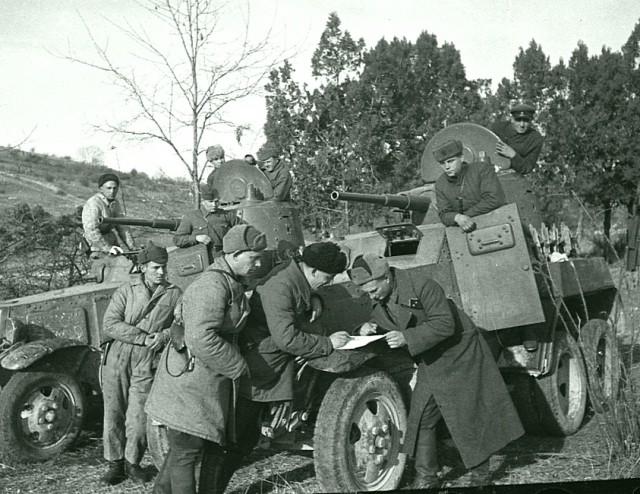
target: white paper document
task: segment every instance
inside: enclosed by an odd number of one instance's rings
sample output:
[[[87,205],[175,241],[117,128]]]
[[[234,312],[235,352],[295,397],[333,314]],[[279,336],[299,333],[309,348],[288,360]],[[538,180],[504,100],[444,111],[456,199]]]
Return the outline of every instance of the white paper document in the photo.
[[[340,350],[349,350],[359,348],[364,346],[374,341],[384,338],[384,334],[379,335],[361,336],[351,336],[348,342],[344,346],[337,348]]]

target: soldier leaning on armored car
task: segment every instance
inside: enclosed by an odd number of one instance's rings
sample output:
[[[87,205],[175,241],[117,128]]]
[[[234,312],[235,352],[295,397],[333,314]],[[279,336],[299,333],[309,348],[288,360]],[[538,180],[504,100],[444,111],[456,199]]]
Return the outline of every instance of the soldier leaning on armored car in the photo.
[[[282,153],[276,149],[276,147],[270,144],[266,144],[258,153],[258,159],[263,162],[261,168],[269,180],[274,192],[273,200],[280,201],[291,201],[291,191],[293,180],[289,169],[281,159]]]
[[[97,258],[105,254],[118,255],[124,251],[118,240],[117,231],[123,245],[131,251],[135,248],[134,241],[128,228],[123,225],[108,225],[100,222],[100,218],[124,217],[120,204],[116,198],[120,183],[119,179],[115,174],[107,173],[100,176],[98,180],[100,191],[86,201],[82,211],[82,220],[84,232],[84,237],[88,243],[91,251],[91,258]]]
[[[167,426],[168,430],[169,451],[155,483],[154,493],[196,494],[195,467],[202,453],[199,493],[224,492],[218,486],[222,480],[224,448],[233,439],[235,380],[248,371],[248,367],[236,344],[238,333],[244,328],[249,306],[244,292],[246,288],[238,279],[253,273],[261,264],[261,251],[267,247],[265,235],[250,225],[236,225],[223,238],[223,256],[218,257],[186,290],[183,298],[184,338],[185,347],[170,345],[162,355],[155,381],[145,408],[150,417]]]
[[[147,480],[139,465],[147,446],[146,437],[146,418],[144,406],[153,381],[155,357],[169,340],[169,328],[175,318],[179,318],[179,303],[182,295],[180,289],[166,281],[167,250],[150,243],[137,255],[142,273],[139,279],[124,284],[115,291],[104,316],[103,331],[106,342],[101,369],[104,404],[104,428],[103,439],[104,457],[109,463],[108,471],[101,481],[109,485],[120,483],[128,477],[139,483]]]
[[[179,226],[174,235],[174,242],[177,247],[190,247],[201,243],[207,245],[210,259],[223,250],[223,238],[230,229],[240,221],[234,211],[227,211],[219,207],[219,195],[218,190],[207,184],[200,184],[200,191],[202,208],[191,211],[183,216]]]
[[[386,260],[370,252],[355,258],[348,273],[352,281],[360,286],[375,303],[370,323],[365,323],[359,332],[364,335],[385,331],[385,339],[391,348],[406,347],[418,364],[417,381],[412,395],[407,432],[404,442],[404,452],[415,457],[416,478],[412,488],[421,489],[439,487],[436,430],[436,423],[443,418],[466,467],[472,469],[472,483],[479,485],[489,483],[489,459],[491,455],[525,432],[489,348],[471,319],[446,298],[443,290],[434,280],[416,275],[408,270],[390,268]]]
[[[218,493],[222,493],[243,458],[251,452],[258,442],[260,434],[260,416],[267,403],[280,401],[289,401],[293,400],[294,372],[294,361],[296,356],[313,358],[327,355],[347,342],[350,336],[343,331],[326,336],[304,332],[300,329],[320,314],[316,307],[315,316],[312,301],[316,289],[331,282],[335,275],[345,270],[347,261],[346,256],[335,243],[322,242],[308,245],[303,251],[300,261],[291,260],[283,264],[281,269],[271,274],[264,283],[257,287],[251,300],[251,313],[247,326],[241,335],[241,345],[250,373],[240,379],[236,418],[236,443],[227,450]]]

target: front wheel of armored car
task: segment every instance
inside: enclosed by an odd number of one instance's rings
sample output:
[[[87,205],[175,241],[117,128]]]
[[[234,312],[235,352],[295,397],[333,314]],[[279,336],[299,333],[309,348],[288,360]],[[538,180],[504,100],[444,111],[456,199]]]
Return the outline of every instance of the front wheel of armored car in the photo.
[[[400,451],[407,426],[406,410],[399,387],[387,373],[378,371],[364,376],[339,378],[332,383],[322,402],[315,425],[314,442],[314,460],[316,477],[327,492],[345,492],[391,490],[398,486],[405,466],[406,455]]]
[[[0,394],[0,456],[9,461],[42,461],[54,458],[70,446],[80,434],[85,412],[85,400],[81,388],[72,376],[60,373],[32,372],[18,372],[13,375]]]
[[[598,319],[594,319],[587,322],[580,330],[580,343],[585,361],[589,387],[589,400],[594,411],[600,413],[607,409],[609,404],[617,398],[620,381],[620,365],[618,345],[612,326],[606,321]]]
[[[557,363],[555,372],[537,379],[537,405],[543,431],[549,434],[559,436],[568,436],[576,433],[582,422],[586,410],[587,396],[587,381],[586,372],[579,346],[573,337],[565,331],[558,330],[554,339],[554,357]]]

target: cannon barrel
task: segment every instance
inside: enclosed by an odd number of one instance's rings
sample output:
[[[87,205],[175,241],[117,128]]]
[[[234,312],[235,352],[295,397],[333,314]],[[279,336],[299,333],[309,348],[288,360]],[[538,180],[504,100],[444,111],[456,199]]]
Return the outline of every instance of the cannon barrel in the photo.
[[[431,199],[424,196],[413,195],[371,194],[352,193],[346,192],[333,191],[331,194],[331,200],[337,200],[378,204],[389,207],[393,207],[413,211],[418,211],[427,212],[431,203]]]
[[[167,229],[173,231],[177,230],[180,223],[180,219],[153,219],[149,220],[137,218],[118,217],[116,218],[111,217],[109,218],[100,218],[99,222],[102,223],[116,225],[143,226],[158,229]]]

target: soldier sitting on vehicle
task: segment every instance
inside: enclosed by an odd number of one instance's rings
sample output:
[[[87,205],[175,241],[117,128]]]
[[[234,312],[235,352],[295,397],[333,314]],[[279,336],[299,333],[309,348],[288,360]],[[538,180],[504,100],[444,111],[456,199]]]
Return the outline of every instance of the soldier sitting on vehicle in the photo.
[[[207,184],[200,184],[200,191],[202,203],[201,208],[191,211],[184,215],[174,236],[174,244],[179,247],[190,247],[201,243],[207,245],[210,261],[218,253],[222,251],[223,243],[223,238],[230,229],[240,221],[235,212],[225,210],[219,207],[220,199],[218,190]]]
[[[281,158],[282,153],[278,151],[274,145],[266,144],[258,153],[258,159],[263,162],[262,169],[269,180],[273,189],[274,195],[273,199],[277,201],[291,201],[291,189],[293,181],[290,171]]]
[[[214,145],[207,148],[206,153],[207,163],[210,163],[213,168],[212,172],[208,176],[206,182],[208,185],[213,187],[216,173],[225,162],[225,152],[221,145]]]
[[[440,164],[444,172],[435,183],[436,198],[438,213],[443,224],[447,226],[460,226],[464,232],[474,231],[476,225],[472,218],[481,214],[487,213],[505,204],[504,193],[493,166],[484,162],[478,162],[469,164],[464,161],[462,143],[458,140],[450,140],[434,149],[433,153],[435,158]]]
[[[335,276],[345,270],[347,262],[346,256],[335,243],[321,242],[308,245],[303,251],[300,262],[293,259],[284,264],[256,289],[251,300],[251,312],[247,326],[241,335],[241,349],[249,368],[249,375],[240,378],[236,415],[236,442],[228,448],[223,466],[219,492],[222,493],[243,458],[249,454],[257,444],[260,436],[260,421],[262,412],[270,402],[293,400],[294,362],[296,356],[310,358],[327,355],[348,342],[349,335],[343,331],[326,336],[306,332],[299,329],[321,315],[321,304],[315,305],[312,300],[317,300],[316,289],[330,283]]]
[[[119,189],[120,181],[116,174],[106,173],[99,176],[98,183],[100,191],[87,200],[82,210],[82,220],[84,232],[84,237],[88,243],[91,250],[91,258],[96,259],[108,254],[113,255],[120,255],[123,251],[122,245],[129,250],[135,249],[133,238],[128,228],[123,225],[108,225],[100,222],[100,218],[111,218],[124,216],[120,204],[116,198]],[[120,238],[119,242],[116,231]]]
[[[471,319],[446,298],[444,291],[434,280],[416,275],[409,270],[390,268],[386,259],[370,253],[356,257],[347,274],[375,302],[370,322],[363,325],[360,330],[361,336],[385,332],[385,339],[391,349],[406,347],[418,364],[417,380],[412,396],[407,431],[404,441],[404,451],[415,458],[416,477],[412,489],[439,488],[437,450],[436,425],[440,418],[444,419],[465,466],[472,471],[472,485],[489,484],[489,457],[525,432],[489,348]]]
[[[178,306],[181,298],[181,290],[166,281],[167,250],[150,243],[137,255],[142,274],[138,279],[125,283],[115,291],[104,315],[103,332],[106,343],[103,349],[103,360],[101,369],[104,404],[104,429],[103,440],[104,456],[109,464],[108,471],[100,482],[110,485],[118,484],[128,477],[139,483],[146,482],[146,476],[140,466],[147,444],[146,437],[146,417],[144,406],[153,381],[154,369],[154,358],[169,340],[169,328],[175,319],[180,319]]]
[[[543,138],[539,132],[532,128],[532,122],[535,111],[534,107],[528,104],[520,104],[511,108],[511,120],[495,122],[489,128],[501,139],[496,145],[497,153],[511,160],[511,170],[524,175],[530,173],[534,168],[541,151],[543,143]]]

